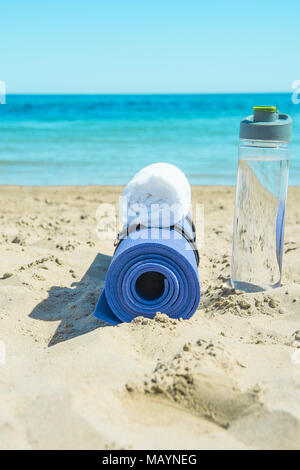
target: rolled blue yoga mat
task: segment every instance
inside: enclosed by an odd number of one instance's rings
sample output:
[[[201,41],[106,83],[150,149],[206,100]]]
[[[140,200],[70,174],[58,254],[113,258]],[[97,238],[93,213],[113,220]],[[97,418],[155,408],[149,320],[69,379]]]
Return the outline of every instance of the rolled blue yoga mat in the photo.
[[[121,240],[116,250],[106,276],[105,285],[95,309],[94,314],[97,318],[109,324],[114,325],[124,322],[129,322],[138,316],[153,318],[158,311],[166,314],[170,317],[176,319],[180,318],[187,319],[191,317],[197,309],[200,301],[200,287],[198,275],[198,253],[195,243],[195,236],[191,219],[187,217],[173,228],[150,228],[142,227],[138,230],[134,230]]]

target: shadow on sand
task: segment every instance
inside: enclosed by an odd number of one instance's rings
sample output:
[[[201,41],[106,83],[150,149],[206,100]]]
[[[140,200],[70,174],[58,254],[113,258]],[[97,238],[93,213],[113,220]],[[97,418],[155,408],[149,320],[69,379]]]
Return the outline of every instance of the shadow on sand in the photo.
[[[87,333],[97,328],[107,326],[106,324],[95,318],[92,314],[104,284],[106,273],[112,258],[109,256],[99,253],[81,280],[72,284],[71,288],[55,286],[51,287],[48,293],[48,298],[38,304],[30,314],[30,318],[46,321],[61,321],[49,343],[49,347],[58,343]]]

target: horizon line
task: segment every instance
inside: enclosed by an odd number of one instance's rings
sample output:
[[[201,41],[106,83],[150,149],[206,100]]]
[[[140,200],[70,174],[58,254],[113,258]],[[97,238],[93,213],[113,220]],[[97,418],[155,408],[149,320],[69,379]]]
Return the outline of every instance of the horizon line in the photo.
[[[133,95],[142,96],[165,95],[230,95],[234,95],[269,94],[290,94],[290,91],[243,91],[235,92],[225,91],[227,92],[219,91],[214,92],[14,92],[6,93],[6,96],[16,96],[25,95],[30,96],[34,95],[38,96],[45,95],[56,95],[77,96],[93,96],[97,95],[102,96],[122,96]]]

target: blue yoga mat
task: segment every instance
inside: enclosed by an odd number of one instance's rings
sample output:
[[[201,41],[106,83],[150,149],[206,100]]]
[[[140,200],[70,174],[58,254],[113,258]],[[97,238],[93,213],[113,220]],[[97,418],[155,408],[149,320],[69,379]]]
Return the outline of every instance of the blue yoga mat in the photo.
[[[186,239],[194,239],[193,227],[190,219],[186,218],[181,224],[176,224],[175,228],[184,227],[184,234],[177,230],[166,228],[150,228],[142,227],[137,231],[130,233],[119,243],[106,276],[105,285],[95,309],[94,314],[97,318],[109,324],[114,325],[124,322],[129,322],[137,316],[153,318],[158,311],[176,319],[180,318],[187,319],[191,317],[197,309],[200,301],[200,288],[198,274],[198,253],[193,244]]]

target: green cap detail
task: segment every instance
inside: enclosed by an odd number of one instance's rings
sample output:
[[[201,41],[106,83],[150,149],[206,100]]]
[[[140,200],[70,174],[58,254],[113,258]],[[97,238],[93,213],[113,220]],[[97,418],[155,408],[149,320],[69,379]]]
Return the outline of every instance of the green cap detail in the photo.
[[[256,111],[273,112],[277,112],[277,107],[275,106],[254,106],[253,109],[254,113]]]

